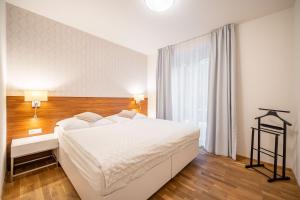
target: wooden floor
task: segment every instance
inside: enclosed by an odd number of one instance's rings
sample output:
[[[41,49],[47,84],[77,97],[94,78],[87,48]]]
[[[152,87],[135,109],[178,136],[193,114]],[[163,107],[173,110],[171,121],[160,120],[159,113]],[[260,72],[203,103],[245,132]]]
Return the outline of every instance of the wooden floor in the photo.
[[[296,184],[294,177],[289,170],[288,176],[292,176],[290,181],[268,183],[265,177],[253,171],[244,168],[245,160],[236,161],[223,157],[211,155],[201,151],[197,158],[193,161],[173,179],[169,182],[150,198],[152,200],[177,200],[200,199],[204,200],[217,199],[248,200],[246,199],[261,200],[270,200],[291,199],[300,200],[300,189]],[[42,200],[62,199],[63,200],[79,199],[79,197],[61,168],[46,169],[25,177],[18,178],[12,183],[6,183],[3,199]]]

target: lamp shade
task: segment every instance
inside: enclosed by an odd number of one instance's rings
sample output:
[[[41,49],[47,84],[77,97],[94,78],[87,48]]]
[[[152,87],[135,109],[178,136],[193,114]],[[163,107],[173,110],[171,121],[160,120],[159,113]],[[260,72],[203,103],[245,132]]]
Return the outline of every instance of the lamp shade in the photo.
[[[41,90],[37,91],[24,91],[24,101],[48,101],[48,91],[44,91]]]
[[[134,100],[137,102],[143,101],[145,98],[143,94],[136,94],[138,95],[134,95]]]

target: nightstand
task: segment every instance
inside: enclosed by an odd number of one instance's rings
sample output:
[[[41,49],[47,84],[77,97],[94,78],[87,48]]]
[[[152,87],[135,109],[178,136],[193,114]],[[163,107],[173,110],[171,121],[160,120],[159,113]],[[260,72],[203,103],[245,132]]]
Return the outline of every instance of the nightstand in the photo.
[[[46,134],[44,135],[36,136],[24,138],[17,139],[13,139],[11,145],[11,179],[12,181],[14,177],[21,175],[41,169],[47,167],[54,165],[58,165],[58,160],[56,155],[55,154],[59,146],[58,143],[58,139],[56,135],[54,134]],[[14,172],[14,168],[17,166],[23,165],[24,164],[33,162],[44,159],[49,158],[49,157],[53,157],[54,161],[49,164],[48,164],[32,169],[16,174]],[[15,159],[18,158],[30,155],[47,151],[49,151],[51,150],[52,154],[48,156],[46,156],[15,164]]]

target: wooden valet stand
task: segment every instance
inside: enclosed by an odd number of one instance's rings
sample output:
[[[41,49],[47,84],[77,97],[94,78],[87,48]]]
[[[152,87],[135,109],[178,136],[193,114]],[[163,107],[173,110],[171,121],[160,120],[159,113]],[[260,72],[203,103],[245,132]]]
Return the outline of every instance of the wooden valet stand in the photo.
[[[258,122],[257,128],[251,127],[252,131],[251,144],[250,160],[250,164],[245,166],[247,168],[253,168],[253,169],[269,178],[267,182],[273,182],[279,180],[290,180],[290,177],[286,176],[286,150],[287,130],[287,126],[292,126],[292,124],[280,117],[277,113],[290,113],[290,111],[276,110],[260,108],[258,109],[260,110],[269,111],[265,115],[255,118]],[[275,148],[274,152],[267,149],[261,147],[261,134],[269,134],[274,135]],[[273,158],[274,158],[274,167],[273,171],[265,167],[264,164],[261,164],[260,153],[262,153]],[[281,121],[282,121],[282,126],[277,126],[269,124],[262,123],[262,119],[269,116],[275,117]],[[278,153],[278,141],[280,136],[284,137],[283,138],[283,150],[282,155]],[[282,158],[282,173],[280,176],[277,172],[278,160],[278,156]],[[273,176],[271,177],[262,172],[256,168],[262,167],[273,173]],[[253,150],[257,151],[257,162],[255,165],[253,162]],[[255,133],[257,133],[257,148],[254,148],[254,143]]]

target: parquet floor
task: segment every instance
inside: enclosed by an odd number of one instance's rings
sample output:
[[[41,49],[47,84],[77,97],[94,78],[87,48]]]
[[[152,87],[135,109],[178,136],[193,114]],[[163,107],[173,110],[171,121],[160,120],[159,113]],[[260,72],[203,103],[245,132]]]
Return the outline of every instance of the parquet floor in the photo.
[[[149,199],[154,200],[183,200],[194,199],[209,200],[214,199],[251,200],[280,200],[285,199],[296,200],[300,200],[300,189],[297,185],[294,177],[291,171],[288,171],[288,175],[291,176],[291,180],[287,181],[268,183],[265,177],[253,171],[244,168],[244,164],[247,160],[234,161],[228,158],[212,155],[202,151],[194,161],[193,161],[174,178],[164,186],[155,194]],[[12,183],[6,183],[3,200],[19,199],[26,200],[51,200],[55,199],[68,200],[79,199],[79,197],[61,168],[54,168],[46,169],[24,177],[18,178]]]

